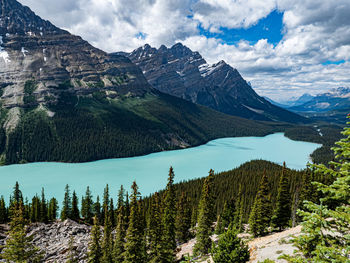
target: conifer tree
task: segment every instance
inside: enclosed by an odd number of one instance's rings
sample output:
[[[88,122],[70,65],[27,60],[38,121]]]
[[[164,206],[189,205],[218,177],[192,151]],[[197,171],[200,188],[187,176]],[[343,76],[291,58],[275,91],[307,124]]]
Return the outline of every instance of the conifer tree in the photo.
[[[122,184],[118,193],[117,207],[117,211],[119,211],[120,208],[125,205],[124,201],[125,191],[123,186]]]
[[[55,221],[57,217],[58,209],[58,202],[55,198],[51,198],[49,203],[48,214],[48,220],[51,221]]]
[[[214,171],[210,169],[209,176],[205,180],[202,189],[201,197],[198,210],[199,210],[198,219],[198,224],[196,236],[196,243],[194,249],[195,255],[203,255],[207,254],[211,246],[211,237],[210,239],[211,232],[211,228],[213,220],[213,183]]]
[[[78,198],[75,191],[73,191],[72,202],[72,207],[71,214],[70,218],[75,221],[78,221],[80,218],[80,214],[78,206]]]
[[[96,201],[93,206],[93,211],[95,218],[96,216],[99,222],[101,218],[101,207],[100,200],[99,196],[97,196]]]
[[[101,234],[100,227],[99,225],[97,216],[96,215],[93,219],[94,223],[93,227],[92,227],[90,240],[88,250],[88,262],[91,263],[98,263],[102,262],[101,260],[102,256],[102,252],[100,243],[101,241]]]
[[[110,219],[110,213],[108,209],[108,207],[105,207],[104,210],[105,213],[104,228],[102,243],[102,262],[107,263],[112,263],[113,261],[113,253],[112,255],[113,250],[112,229],[112,225]],[[108,205],[106,204],[104,205],[106,206]]]
[[[243,231],[243,226],[244,208],[244,199],[242,190],[242,186],[240,183],[239,188],[238,197],[236,203],[235,223],[234,225],[239,233]]]
[[[139,205],[138,201],[140,193],[138,191],[138,186],[134,180],[132,187],[132,193],[130,197],[131,198],[130,209],[129,223],[126,238],[124,258],[124,263],[141,263],[146,262],[145,248],[144,239],[144,235],[143,231],[140,231],[140,224]]]
[[[253,206],[250,216],[249,221],[249,226],[252,233],[256,236],[264,235],[267,231],[267,229],[270,223],[271,215],[271,204],[269,194],[268,179],[267,181],[266,171],[261,180],[258,191]]]
[[[234,224],[235,222],[236,208],[235,203],[237,202],[233,199],[230,200],[225,202],[223,210],[221,217],[222,225],[223,229],[227,229],[230,224]]]
[[[12,195],[10,197],[9,214],[10,217],[12,217],[12,213],[13,213],[18,209],[18,205],[21,204],[23,204],[23,196],[21,191],[19,187],[19,184],[16,180],[15,186],[14,186]]]
[[[65,188],[65,193],[62,208],[61,212],[61,216],[60,216],[62,221],[68,219],[66,218],[71,218],[72,212],[72,202],[70,194],[70,190],[68,184],[67,184]]]
[[[110,222],[112,227],[115,227],[115,217],[114,202],[112,197],[110,200],[109,212]]]
[[[175,207],[176,203],[175,202],[175,195],[173,183],[174,183],[174,172],[172,167],[170,167],[168,177],[168,181],[164,195],[165,195],[164,202],[164,210],[163,214],[162,219],[163,228],[162,233],[161,258],[162,262],[174,262],[175,258],[175,250],[176,246],[175,233],[175,218],[176,214]]]
[[[3,196],[1,196],[0,201],[0,224],[3,224],[7,222],[8,221],[8,217],[7,212],[5,201]]]
[[[248,247],[241,239],[237,237],[237,231],[231,224],[227,231],[223,234],[219,236],[218,244],[213,246],[211,251],[214,262],[221,263],[243,263],[249,261],[250,255]]]
[[[93,220],[93,203],[91,191],[90,190],[88,185],[87,187],[85,197],[82,198],[81,214],[84,219],[85,222],[89,224],[91,224]]]
[[[115,239],[113,249],[113,259],[115,263],[122,263],[124,260],[124,255],[125,249],[124,251],[125,242],[126,230],[127,228],[125,216],[125,210],[124,206],[120,206],[117,212],[117,224],[116,228]]]
[[[101,215],[102,216],[101,221],[103,226],[104,225],[105,215],[105,209],[108,209],[109,207],[110,198],[109,195],[109,186],[107,183],[105,189],[104,187],[104,192],[103,199]]]
[[[127,226],[129,224],[130,210],[129,196],[128,192],[126,192],[125,205],[125,216]]]
[[[349,262],[350,248],[350,157],[350,127],[346,127],[342,133],[346,137],[337,142],[336,147],[332,148],[335,154],[335,161],[330,162],[328,166],[322,164],[318,165],[312,165],[317,175],[326,177],[330,175],[333,177],[333,181],[330,185],[318,182],[313,183],[323,195],[319,200],[320,204],[317,204],[310,201],[304,201],[305,210],[299,210],[299,215],[303,218],[302,227],[302,233],[293,240],[294,246],[297,247],[300,253],[289,256],[284,254],[284,258],[291,262],[305,263],[308,262],[314,263],[319,262]],[[350,125],[350,121],[346,124]]]
[[[151,201],[150,208],[150,212],[148,224],[148,239],[149,237],[148,244],[149,256],[150,262],[159,262],[161,261],[161,257],[162,235],[162,224],[160,223],[162,219],[161,208],[161,204],[159,194],[157,191],[154,195],[154,197]]]
[[[48,212],[47,205],[45,197],[44,188],[42,188],[41,200],[40,205],[40,222],[47,223],[48,221]]]
[[[190,235],[191,221],[191,212],[187,196],[184,192],[182,192],[177,204],[177,212],[175,226],[176,232],[176,236],[177,240],[181,243],[183,243],[187,242],[190,238],[191,234]]]
[[[67,263],[78,263],[79,261],[77,256],[76,247],[74,245],[74,238],[75,237],[71,236],[68,244],[69,253]]]
[[[224,233],[225,230],[223,226],[221,216],[219,215],[218,214],[217,221],[215,229],[215,234],[220,235],[220,234]]]
[[[278,192],[276,202],[276,207],[273,215],[271,219],[271,220],[273,227],[279,228],[280,231],[289,225],[289,222],[291,218],[291,196],[289,190],[289,181],[285,173],[285,163],[284,163],[280,179],[278,188]]]
[[[40,208],[41,208],[40,204],[40,200],[38,196],[36,194],[32,199],[32,201],[30,211],[30,218],[31,222],[38,222],[40,219]]]
[[[17,208],[12,210],[12,215],[10,224],[10,228],[9,237],[6,241],[4,248],[0,257],[7,262],[41,262],[42,258],[42,252],[36,247],[32,243],[33,236],[26,236],[26,222],[23,216],[23,203],[21,203],[21,199],[13,199],[16,200],[20,200],[20,203],[18,205],[15,200],[12,206]]]

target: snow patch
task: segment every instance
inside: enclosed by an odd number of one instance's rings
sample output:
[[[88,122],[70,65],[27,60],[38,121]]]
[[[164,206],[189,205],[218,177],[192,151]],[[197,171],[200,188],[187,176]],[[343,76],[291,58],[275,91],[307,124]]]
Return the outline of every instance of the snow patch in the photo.
[[[8,52],[4,50],[5,49],[1,46],[3,43],[2,36],[0,36],[0,58],[2,58],[5,62],[6,64],[10,62],[12,61],[10,60]]]
[[[28,53],[28,52],[23,46],[21,49],[21,53],[22,53],[24,57],[26,57],[26,53]]]
[[[250,110],[259,114],[263,114],[265,112],[262,110],[257,109],[244,105],[243,103],[243,106]]]

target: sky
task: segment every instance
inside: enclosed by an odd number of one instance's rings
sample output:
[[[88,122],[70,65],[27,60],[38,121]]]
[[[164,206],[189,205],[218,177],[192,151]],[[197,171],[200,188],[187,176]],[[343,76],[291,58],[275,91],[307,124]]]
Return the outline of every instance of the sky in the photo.
[[[163,44],[169,47],[180,41],[194,51],[198,51],[210,64],[223,60],[238,70],[259,94],[280,101],[305,93],[318,94],[340,86],[350,87],[350,0],[73,0],[20,0],[21,3],[28,6],[43,18],[49,20],[57,26],[66,29],[72,33],[81,36],[95,46],[107,52],[124,51],[129,52],[147,43],[156,48]]]

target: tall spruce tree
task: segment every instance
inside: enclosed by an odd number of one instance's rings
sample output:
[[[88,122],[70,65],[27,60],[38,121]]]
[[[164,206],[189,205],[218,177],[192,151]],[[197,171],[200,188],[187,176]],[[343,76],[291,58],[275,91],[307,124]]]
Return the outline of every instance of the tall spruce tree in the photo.
[[[91,224],[93,220],[93,199],[92,194],[90,190],[89,186],[87,186],[86,192],[84,197],[82,198],[81,211],[82,218],[83,218],[85,223]]]
[[[5,201],[3,196],[1,196],[0,201],[0,224],[3,224],[7,222],[8,221],[8,217],[7,212]]]
[[[101,221],[103,224],[104,226],[105,212],[106,208],[108,211],[110,199],[109,190],[109,186],[107,183],[106,186],[104,189],[103,201],[102,206],[101,217],[102,215]]]
[[[101,260],[102,256],[101,241],[101,232],[97,217],[96,215],[93,219],[94,224],[91,231],[91,235],[88,250],[88,262],[91,263],[98,263],[102,262]]]
[[[47,223],[48,221],[48,214],[47,203],[45,197],[44,188],[42,188],[41,200],[40,205],[40,222]]]
[[[265,171],[261,180],[258,191],[253,206],[250,216],[249,221],[249,226],[252,233],[256,236],[264,235],[267,231],[270,224],[271,216],[271,203],[269,193],[268,178]]]
[[[69,186],[68,183],[65,187],[65,191],[63,203],[62,205],[61,216],[60,216],[62,221],[68,219],[66,218],[71,218],[72,212],[72,201],[71,199]]]
[[[105,207],[104,210],[105,216],[104,225],[104,229],[102,243],[102,262],[107,263],[112,263],[113,261],[113,248],[112,229],[112,225],[111,221],[110,214],[108,207]],[[104,205],[107,206],[107,204]]]
[[[55,198],[51,198],[49,202],[48,213],[48,220],[51,221],[55,221],[57,217],[58,209],[58,202]]]
[[[291,196],[289,190],[289,181],[285,171],[285,164],[284,162],[281,175],[278,188],[278,192],[276,202],[276,207],[274,211],[274,213],[271,219],[272,226],[278,228],[279,228],[280,231],[289,225],[289,222],[291,218]]]
[[[32,201],[30,209],[30,221],[33,222],[39,222],[40,220],[40,208],[41,208],[40,204],[40,200],[38,196],[36,194],[32,199]]]
[[[194,249],[195,255],[203,255],[207,254],[211,246],[212,241],[210,237],[212,232],[212,224],[214,215],[213,210],[214,205],[213,194],[213,183],[214,171],[210,169],[209,175],[204,181],[198,211],[199,209],[198,218],[198,224],[196,236],[196,243]]]
[[[172,167],[170,167],[168,177],[168,181],[164,195],[165,195],[164,202],[164,210],[162,218],[162,223],[163,227],[162,234],[161,257],[161,261],[165,263],[166,262],[174,262],[175,258],[175,250],[176,246],[175,233],[175,222],[176,210],[175,212],[176,207],[174,185],[173,187],[174,179],[174,171]]]
[[[73,191],[72,200],[72,207],[71,214],[70,218],[75,221],[79,221],[80,217],[80,212],[78,206],[78,198],[75,191]]]
[[[239,233],[243,231],[243,227],[244,211],[244,198],[243,194],[242,185],[240,184],[239,186],[238,197],[236,201],[235,223],[234,224],[236,228]]]
[[[101,207],[100,200],[99,196],[97,196],[96,201],[93,206],[93,212],[95,217],[97,217],[97,218],[100,223],[101,217]]]
[[[127,228],[125,214],[125,207],[121,205],[117,211],[117,224],[115,233],[115,237],[113,249],[113,259],[115,263],[122,263],[124,260],[124,256],[125,248],[124,250],[126,233]]]
[[[185,243],[186,242],[190,239],[191,235],[190,231],[191,225],[191,210],[189,204],[188,198],[184,192],[182,192],[177,204],[177,212],[175,226],[176,232],[176,236],[177,240],[181,243]]]
[[[140,230],[141,220],[139,212],[139,203],[138,201],[140,197],[140,193],[138,191],[138,186],[134,180],[132,187],[132,193],[130,197],[131,198],[130,209],[129,223],[126,238],[124,258],[124,263],[141,263],[146,262],[147,257],[146,256],[145,251],[144,236],[144,232]]]
[[[74,238],[75,237],[71,236],[68,244],[69,253],[68,255],[68,259],[66,263],[78,263],[79,261],[76,249],[76,246],[74,244]]]
[[[335,154],[335,161],[330,162],[328,166],[322,164],[318,165],[311,165],[315,170],[315,174],[326,177],[330,175],[334,178],[332,184],[326,184],[318,182],[313,183],[316,187],[318,191],[322,192],[322,196],[319,200],[319,204],[304,200],[305,210],[299,210],[299,215],[303,218],[302,227],[302,233],[293,240],[294,246],[298,248],[299,252],[293,255],[284,255],[284,259],[290,262],[306,263],[307,262],[313,263],[320,262],[349,262],[350,248],[350,157],[350,127],[346,127],[342,133],[346,137],[336,143],[336,147],[332,148]],[[349,121],[346,125],[350,125]],[[350,120],[350,115],[347,116]]]
[[[15,200],[13,204],[16,209],[12,209],[12,215],[10,225],[9,237],[6,241],[2,254],[0,254],[0,258],[4,259],[7,262],[32,262],[34,263],[42,261],[42,253],[39,248],[35,247],[32,243],[33,237],[26,235],[26,222],[23,216],[24,209],[22,201],[19,198],[20,203],[17,204]]]
[[[235,203],[237,202],[233,199],[230,200],[225,202],[222,214],[221,213],[222,226],[224,229],[228,228],[229,225],[235,223],[236,207]]]
[[[160,197],[158,192],[154,193],[154,197],[151,201],[149,212],[148,231],[148,244],[149,258],[149,262],[161,262],[162,234],[163,226],[161,223],[162,220],[161,205]]]

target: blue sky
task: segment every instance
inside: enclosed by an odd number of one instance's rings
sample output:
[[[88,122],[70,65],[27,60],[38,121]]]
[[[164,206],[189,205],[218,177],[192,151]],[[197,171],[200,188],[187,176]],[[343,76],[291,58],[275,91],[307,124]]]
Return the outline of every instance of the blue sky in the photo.
[[[199,24],[198,27],[200,34],[208,38],[215,38],[220,40],[224,43],[231,45],[236,45],[239,41],[244,40],[248,41],[252,44],[256,44],[260,39],[266,39],[270,43],[276,45],[280,42],[283,36],[283,13],[277,10],[273,10],[268,16],[259,20],[256,25],[246,28],[235,28],[231,29],[226,27],[221,27],[217,33],[213,33],[205,29]]]
[[[341,86],[350,86],[350,0],[224,0],[59,0],[18,0],[27,5],[40,16],[73,33],[81,36],[95,46],[108,52],[123,51],[129,52],[147,43],[157,48],[163,44],[169,47],[180,41],[193,50],[198,52],[211,64],[223,59],[237,69],[259,94],[268,96],[278,101],[305,93],[317,94]]]

